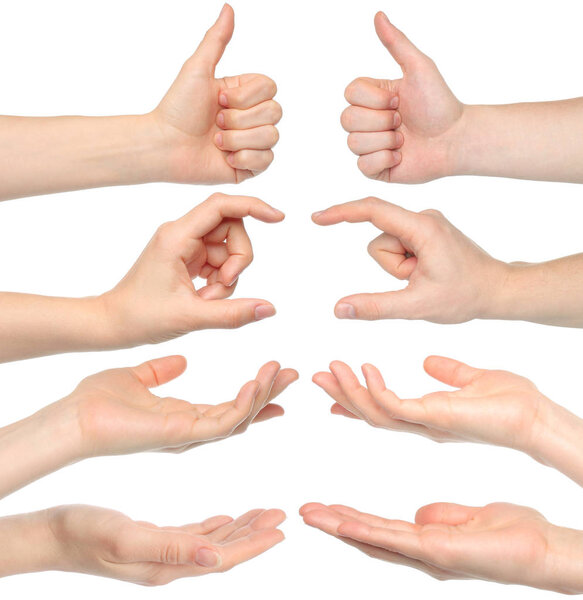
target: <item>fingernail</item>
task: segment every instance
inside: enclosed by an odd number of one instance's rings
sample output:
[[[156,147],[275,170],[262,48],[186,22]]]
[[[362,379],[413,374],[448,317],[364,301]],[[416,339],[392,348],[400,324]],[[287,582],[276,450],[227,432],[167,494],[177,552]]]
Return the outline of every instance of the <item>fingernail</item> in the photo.
[[[317,218],[322,214],[323,214],[324,211],[317,211],[312,214],[312,218]]]
[[[401,153],[397,151],[393,151],[393,156],[395,161],[398,163],[401,161]]]
[[[227,155],[226,159],[229,164],[234,167],[235,167],[234,160],[234,153],[231,153]]]
[[[222,133],[217,133],[215,136],[215,144],[218,146],[222,146],[223,142],[223,137]]]
[[[396,132],[395,140],[398,145],[402,145],[404,141],[404,137],[402,133],[400,132]]]
[[[239,273],[232,277],[232,279],[227,283],[225,283],[226,288],[227,287],[231,287],[238,279],[240,274]]]
[[[227,3],[226,2],[223,6],[219,15],[219,18],[223,15],[227,7]]]
[[[220,112],[219,112],[217,116],[217,123],[220,127],[224,127],[225,125],[225,118],[224,113]]]
[[[201,566],[206,567],[216,567],[220,565],[221,559],[220,555],[214,551],[208,548],[201,548],[197,550],[195,557],[195,562]]]
[[[393,125],[395,128],[399,126],[401,123],[401,118],[399,113],[395,113],[393,119]]]
[[[352,319],[356,318],[356,314],[354,306],[347,303],[341,303],[336,306],[336,310],[335,312],[337,317],[343,319]]]
[[[267,304],[256,306],[255,311],[255,320],[258,321],[270,317],[274,316],[276,312],[274,306]]]
[[[228,102],[227,97],[225,93],[220,93],[219,98],[219,102],[222,106],[226,107],[228,106]]]
[[[389,105],[391,109],[395,109],[398,107],[399,103],[399,98],[397,95],[390,100],[390,104]]]

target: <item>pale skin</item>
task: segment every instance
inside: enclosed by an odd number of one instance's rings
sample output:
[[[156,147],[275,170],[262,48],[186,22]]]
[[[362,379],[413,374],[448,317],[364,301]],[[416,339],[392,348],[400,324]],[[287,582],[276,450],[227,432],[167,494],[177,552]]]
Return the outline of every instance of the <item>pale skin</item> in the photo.
[[[372,557],[419,569],[440,580],[474,578],[527,585],[567,593],[583,593],[583,578],[580,572],[583,532],[550,524],[541,514],[530,508],[501,503],[492,504],[481,508],[439,503],[420,508],[413,523],[386,519],[362,513],[346,506],[309,503],[300,509],[305,522],[359,549]],[[504,446],[525,452],[543,464],[556,468],[583,486],[583,420],[548,399],[527,379],[508,372],[477,369],[452,359],[432,355],[424,363],[425,371],[437,380],[458,389],[431,393],[418,398],[403,399],[387,388],[379,370],[371,364],[363,364],[364,386],[349,366],[339,361],[331,362],[330,371],[315,374],[313,379],[334,401],[331,413],[365,421],[375,427],[421,435],[438,442],[474,442]]]
[[[210,28],[194,54],[188,59],[171,87],[156,108],[147,114],[106,117],[69,116],[42,118],[0,116],[0,200],[86,188],[144,183],[158,181],[197,184],[237,183],[263,172],[273,160],[272,149],[279,137],[275,126],[282,116],[281,106],[273,99],[277,89],[273,80],[261,74],[245,74],[228,77],[215,77],[215,70],[231,38],[234,28],[234,13],[230,5],[225,5],[216,23]]]
[[[407,183],[422,183],[441,177],[456,175],[481,175],[579,183],[583,183],[583,98],[549,102],[524,103],[507,105],[467,105],[459,101],[447,85],[434,62],[413,45],[402,32],[393,25],[384,13],[378,12],[374,22],[377,35],[392,57],[402,69],[403,77],[395,80],[360,77],[347,86],[345,96],[350,105],[342,114],[341,122],[348,135],[348,146],[358,157],[358,168],[368,177],[386,182]]]
[[[245,384],[233,400],[219,404],[195,403],[172,397],[159,397],[149,390],[172,380],[184,372],[187,363],[183,356],[170,356],[152,360],[132,368],[113,369],[89,376],[80,383],[72,393],[23,420],[0,429],[0,456],[4,465],[0,491],[0,499],[35,480],[70,464],[95,456],[116,455],[148,451],[181,452],[244,432],[250,424],[281,416],[284,408],[271,402],[299,377],[294,369],[281,369],[278,362],[267,363],[259,371],[255,379]],[[30,447],[49,449],[39,454],[30,453]]]
[[[230,299],[240,275],[253,259],[252,246],[242,221],[247,215],[266,223],[278,223],[285,217],[283,213],[256,198],[214,194],[180,219],[162,225],[126,276],[111,290],[98,296],[82,298],[62,298],[16,293],[0,293],[0,362],[65,352],[110,349],[162,342],[196,330],[211,328],[235,328],[275,315],[275,307],[266,300],[254,298]]]
[[[370,222],[382,232],[368,246],[369,255],[392,277],[409,282],[402,290],[352,294],[340,299],[334,308],[337,318],[376,320],[381,319],[417,319],[440,323],[459,323],[476,319],[522,320],[558,326],[583,327],[583,253],[541,263],[505,262],[495,259],[456,228],[439,211],[427,210],[416,213],[377,198],[369,198],[337,205],[313,214],[312,219],[318,225],[327,226],[345,222]]]
[[[260,369],[255,379],[244,385],[235,400],[216,405],[190,403],[177,398],[156,396],[149,390],[179,376],[187,365],[182,356],[171,356],[146,362],[136,367],[110,370],[85,378],[70,395],[22,421],[0,429],[0,455],[4,468],[0,492],[2,497],[41,477],[66,465],[93,456],[131,453],[145,451],[181,452],[244,432],[250,424],[283,415],[283,407],[271,402],[299,377],[294,369],[281,369],[277,362],[269,362]],[[114,578],[144,585],[163,585],[175,579],[225,571],[264,552],[283,540],[283,533],[277,528],[286,516],[281,510],[254,509],[235,520],[227,516],[216,516],[202,522],[176,527],[158,527],[151,523],[134,521],[116,511],[90,506],[61,506],[34,513],[0,518],[1,557],[0,576],[50,570],[72,571]],[[30,446],[45,448],[42,453],[31,457]]]
[[[0,518],[0,538],[2,542],[2,556],[0,562],[0,577],[17,574],[52,570],[75,572],[112,578],[147,586],[163,585],[180,578],[223,572],[268,550],[284,539],[283,532],[276,527],[285,519],[285,514],[279,509],[255,509],[235,519],[228,516],[215,516],[201,522],[174,527],[159,527],[151,523],[133,520],[115,510],[83,505],[65,505],[33,513]]]

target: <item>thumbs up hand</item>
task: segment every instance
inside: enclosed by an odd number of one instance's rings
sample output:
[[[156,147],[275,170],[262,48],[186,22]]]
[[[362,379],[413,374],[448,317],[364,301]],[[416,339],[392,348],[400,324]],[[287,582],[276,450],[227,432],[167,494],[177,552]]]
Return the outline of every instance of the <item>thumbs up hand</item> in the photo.
[[[156,109],[150,114],[162,135],[164,146],[168,149],[165,179],[172,182],[212,184],[219,183],[238,183],[265,170],[273,160],[272,147],[277,143],[279,135],[275,125],[282,116],[281,107],[273,98],[277,90],[275,82],[263,75],[249,74],[215,79],[215,70],[232,36],[234,28],[234,11],[229,5],[225,4],[216,22],[208,31],[194,54],[188,59],[171,87]]]
[[[375,16],[375,27],[378,37],[403,71],[403,78],[395,80],[385,80],[366,78],[359,78],[349,84],[345,91],[345,98],[351,105],[343,111],[341,121],[344,129],[349,132],[348,143],[351,150],[359,156],[358,167],[367,177],[387,182],[410,183],[421,183],[450,174],[454,160],[453,153],[458,146],[455,141],[463,122],[464,105],[454,96],[432,60],[416,48],[401,31],[392,24],[384,13],[380,12]]]

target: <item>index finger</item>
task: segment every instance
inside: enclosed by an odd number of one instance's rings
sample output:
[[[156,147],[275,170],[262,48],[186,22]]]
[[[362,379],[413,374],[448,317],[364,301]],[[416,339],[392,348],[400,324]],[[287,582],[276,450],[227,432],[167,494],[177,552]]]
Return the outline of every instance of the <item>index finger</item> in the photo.
[[[184,225],[190,236],[198,238],[207,234],[220,224],[224,218],[242,218],[249,216],[264,222],[271,223],[282,221],[284,217],[284,213],[255,197],[243,196],[232,196],[220,193],[216,193],[175,222]]]
[[[333,206],[325,210],[314,213],[311,217],[316,224],[324,226],[337,224],[343,222],[355,223],[364,222],[370,222],[381,230],[400,238],[410,238],[419,226],[419,214],[374,197],[369,197]]]

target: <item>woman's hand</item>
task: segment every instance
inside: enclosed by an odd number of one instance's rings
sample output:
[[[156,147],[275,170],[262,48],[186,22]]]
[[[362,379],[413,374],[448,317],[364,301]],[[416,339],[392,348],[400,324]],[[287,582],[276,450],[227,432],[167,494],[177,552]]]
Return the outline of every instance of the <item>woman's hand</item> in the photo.
[[[458,442],[465,441],[485,443],[509,447],[534,455],[538,454],[546,423],[544,417],[554,405],[527,379],[509,372],[477,369],[446,357],[430,356],[424,363],[425,372],[439,381],[459,389],[452,391],[433,392],[420,398],[402,399],[386,387],[383,377],[377,368],[367,363],[361,367],[367,387],[362,386],[349,366],[339,361],[331,362],[330,372],[317,372],[312,379],[335,401],[331,413],[364,420],[375,427],[420,434],[440,442]]]
[[[235,520],[227,516],[216,516],[202,522],[178,527],[158,527],[150,523],[133,521],[119,512],[91,506],[75,505],[57,507],[46,511],[48,526],[53,535],[56,556],[52,559],[53,569],[78,572],[113,578],[149,586],[162,585],[179,578],[197,576],[215,572],[223,572],[266,551],[284,539],[283,533],[277,527],[286,517],[281,510],[253,510]]]
[[[539,512],[530,508],[504,503],[495,503],[479,508],[443,503],[430,504],[417,511],[414,523],[387,519],[360,512],[347,506],[310,503],[303,506],[300,511],[306,523],[323,531],[360,550],[371,557],[418,569],[440,580],[455,579],[481,579],[510,584],[519,584],[566,593],[583,593],[583,577],[580,569],[582,532],[551,525]]]
[[[223,8],[216,23],[210,28],[194,54],[188,59],[168,92],[155,110],[147,116],[162,135],[163,146],[167,149],[167,169],[162,178],[172,182],[213,184],[218,183],[238,183],[265,170],[273,160],[272,148],[278,141],[279,135],[275,125],[282,116],[281,106],[273,99],[277,90],[275,82],[265,75],[247,74],[230,77],[215,78],[215,69],[232,36],[234,28],[234,11],[227,3]]]
[[[226,300],[234,291],[238,278],[253,260],[252,246],[243,223],[243,217],[250,216],[267,223],[280,222],[284,217],[283,213],[256,198],[218,194],[211,196],[180,219],[162,225],[129,272],[115,288],[101,297],[111,331],[115,331],[117,346],[129,346],[166,341],[195,330],[210,328],[234,328],[275,315],[275,309],[271,303],[258,299]],[[197,278],[205,280],[207,285],[196,288],[192,282]]]
[[[133,368],[112,369],[88,377],[81,382],[71,395],[52,406],[56,408],[63,404],[73,413],[77,415],[79,436],[80,457],[131,453],[151,450],[181,452],[199,445],[244,432],[250,424],[283,415],[283,407],[270,403],[299,376],[293,369],[281,369],[277,362],[269,362],[260,369],[255,379],[245,384],[234,400],[215,405],[207,404],[192,404],[188,401],[170,397],[158,397],[150,392],[150,388],[163,384],[177,377],[185,370],[186,362],[182,356],[170,356],[149,361]]]

